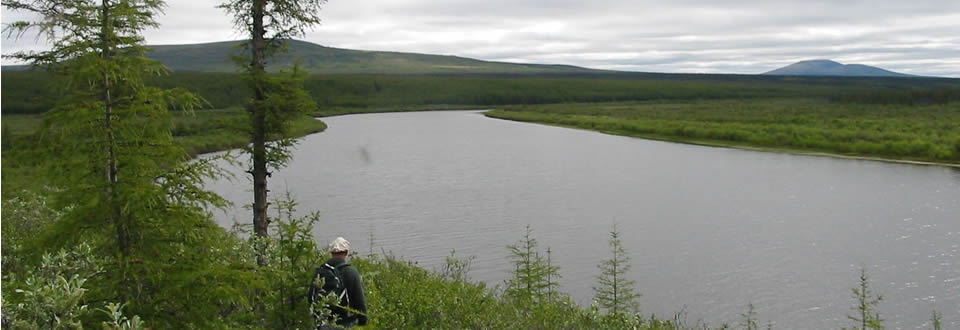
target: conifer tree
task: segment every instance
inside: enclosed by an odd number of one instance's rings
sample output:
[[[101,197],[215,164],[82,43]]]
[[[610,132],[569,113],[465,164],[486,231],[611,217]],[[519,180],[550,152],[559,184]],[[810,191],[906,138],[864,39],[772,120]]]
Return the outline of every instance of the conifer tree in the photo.
[[[941,330],[942,328],[942,316],[940,313],[935,310],[932,311],[931,320],[931,324],[933,329],[936,330]]]
[[[36,33],[51,44],[50,50],[14,53],[11,57],[58,74],[63,78],[65,94],[56,107],[47,113],[30,149],[52,185],[53,203],[64,212],[49,229],[37,234],[27,251],[41,252],[63,247],[70,248],[84,241],[93,243],[96,253],[109,256],[105,273],[92,279],[90,300],[128,303],[133,312],[144,317],[167,317],[177,322],[195,322],[202,317],[181,317],[219,308],[216,302],[229,300],[206,294],[207,290],[215,290],[219,283],[188,289],[186,284],[201,281],[209,275],[209,263],[218,261],[210,247],[223,231],[210,218],[206,207],[226,205],[222,198],[202,188],[202,180],[219,175],[211,160],[190,161],[189,154],[173,139],[171,109],[189,110],[204,104],[203,100],[182,89],[158,89],[144,84],[145,77],[168,73],[160,63],[147,58],[141,30],[157,26],[155,18],[165,5],[162,0],[2,0],[3,7],[32,14],[37,19],[12,22],[4,29],[7,34],[19,37]],[[187,303],[200,304],[205,308],[183,308]],[[231,277],[221,273],[216,275],[222,283]]]
[[[228,0],[218,7],[232,15],[236,28],[249,35],[251,39],[242,46],[250,52],[250,57],[240,57],[239,62],[243,68],[254,97],[248,102],[247,109],[251,123],[250,130],[251,142],[247,149],[251,160],[249,173],[252,177],[254,198],[252,206],[254,234],[262,239],[268,237],[269,220],[268,213],[268,185],[267,178],[271,176],[271,171],[284,167],[290,156],[289,151],[295,141],[285,136],[289,120],[314,108],[315,104],[301,87],[305,74],[296,66],[282,76],[270,76],[266,71],[267,59],[286,48],[286,41],[305,34],[306,30],[320,23],[319,11],[325,0]],[[263,266],[265,262],[263,248],[258,248],[258,265]]]
[[[522,239],[518,242],[507,247],[510,252],[510,258],[515,268],[513,272],[513,278],[507,281],[506,295],[522,301],[537,300],[548,297],[558,284],[552,280],[559,276],[559,267],[549,264],[545,258],[541,256],[537,249],[538,243],[532,236],[532,230],[528,224]]]
[[[615,314],[636,312],[640,309],[638,299],[641,295],[634,289],[635,281],[627,279],[626,275],[631,267],[628,256],[622,245],[616,223],[610,233],[609,243],[612,254],[611,259],[603,260],[598,266],[601,272],[596,278],[599,285],[594,287],[595,299],[600,307],[607,309],[611,313]]]
[[[878,304],[883,300],[883,296],[874,293],[869,286],[869,278],[864,268],[861,268],[858,287],[852,288],[852,294],[857,303],[852,309],[855,311],[855,315],[848,315],[847,318],[857,323],[853,329],[863,330],[870,329],[883,329],[883,320],[876,309]]]

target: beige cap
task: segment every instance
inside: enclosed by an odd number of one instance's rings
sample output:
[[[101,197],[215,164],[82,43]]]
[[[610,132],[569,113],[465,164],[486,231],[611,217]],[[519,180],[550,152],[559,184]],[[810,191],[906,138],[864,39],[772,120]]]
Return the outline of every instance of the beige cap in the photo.
[[[344,252],[350,250],[350,244],[347,240],[342,237],[338,237],[332,241],[329,245],[329,250],[334,253],[339,252]]]

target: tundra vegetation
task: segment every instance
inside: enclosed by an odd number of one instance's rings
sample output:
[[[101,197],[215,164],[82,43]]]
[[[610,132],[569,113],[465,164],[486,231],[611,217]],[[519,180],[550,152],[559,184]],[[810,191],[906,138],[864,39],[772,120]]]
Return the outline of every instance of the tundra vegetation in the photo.
[[[578,75],[351,75],[311,76],[295,68],[283,73],[265,73],[259,62],[319,19],[313,14],[323,1],[229,1],[223,6],[234,15],[238,27],[251,33],[251,57],[240,73],[173,73],[146,57],[141,30],[156,26],[155,19],[165,4],[158,0],[3,0],[5,8],[29,12],[38,20],[9,23],[6,32],[18,35],[36,30],[54,46],[48,51],[12,54],[42,71],[3,73],[2,269],[3,326],[17,329],[102,327],[107,329],[252,328],[313,328],[317,325],[305,296],[312,271],[327,255],[311,235],[322,219],[315,213],[296,217],[296,200],[291,196],[274,197],[271,210],[267,208],[266,169],[281,167],[293,138],[324,128],[308,116],[398,110],[498,107],[492,116],[672,139],[681,137],[773,147],[956,162],[959,156],[957,81],[946,79],[845,79],[637,74]],[[555,288],[562,269],[551,263],[551,249],[541,250],[530,228],[504,254],[515,266],[510,281],[494,286],[468,280],[470,258],[451,255],[443,269],[434,272],[387,253],[358,256],[351,260],[365,276],[372,328],[630,328],[653,329],[708,328],[703,322],[687,322],[682,313],[666,318],[642,314],[637,301],[643,284],[628,281],[629,259],[615,228],[611,234],[611,258],[598,265],[597,302],[586,308]],[[204,180],[225,175],[207,159],[191,159],[196,153],[246,146],[256,159],[250,170],[261,190],[253,202],[257,220],[228,230],[215,224],[210,212],[228,203],[202,187]],[[881,328],[883,321],[875,308],[882,300],[869,289],[867,274],[861,274],[851,321],[859,328]],[[751,305],[742,324],[755,329],[758,318]],[[264,38],[267,28],[277,28],[280,34]],[[934,311],[931,322],[940,328],[940,315]]]
[[[614,134],[709,145],[754,147],[768,149],[922,161],[960,164],[960,102],[920,105],[847,103],[802,98],[794,99],[705,100],[630,102],[594,104],[590,103],[575,104],[506,106],[488,113],[489,117],[550,124],[594,130]]]

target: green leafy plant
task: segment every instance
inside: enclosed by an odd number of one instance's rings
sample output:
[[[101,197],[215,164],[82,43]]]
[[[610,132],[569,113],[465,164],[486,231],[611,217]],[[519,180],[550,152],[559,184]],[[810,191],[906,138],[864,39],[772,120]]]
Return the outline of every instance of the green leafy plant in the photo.
[[[4,273],[4,318],[8,320],[13,328],[22,329],[38,328],[59,329],[82,329],[82,319],[89,314],[88,301],[86,295],[89,290],[87,283],[90,278],[104,274],[104,260],[98,257],[89,244],[82,244],[74,248],[61,250],[55,253],[44,254],[38,266],[18,274]],[[19,276],[23,277],[21,280],[7,278]]]
[[[141,330],[145,329],[145,324],[139,317],[135,315],[129,318],[123,314],[124,304],[108,303],[104,309],[99,310],[108,316],[109,321],[104,321],[102,324],[104,330]]]
[[[458,258],[456,255],[456,249],[450,251],[450,255],[446,257],[445,261],[440,271],[441,278],[448,281],[463,282],[468,281],[468,276],[472,263],[476,258],[476,256],[471,256]]]

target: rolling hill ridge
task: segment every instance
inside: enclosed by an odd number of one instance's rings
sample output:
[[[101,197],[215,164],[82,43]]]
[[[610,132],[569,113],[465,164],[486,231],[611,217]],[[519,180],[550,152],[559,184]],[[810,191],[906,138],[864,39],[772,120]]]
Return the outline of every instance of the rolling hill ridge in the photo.
[[[411,74],[458,73],[577,73],[602,71],[566,65],[523,64],[485,61],[453,56],[395,52],[353,50],[327,47],[303,41],[295,40],[288,42],[288,52],[278,54],[269,60],[267,71],[275,71],[289,66],[298,60],[303,68],[313,73]],[[149,46],[153,50],[148,56],[161,62],[174,71],[211,72],[234,72],[239,69],[231,58],[241,52],[238,46],[241,41],[227,41],[211,43],[179,45],[163,45]]]
[[[862,77],[912,77],[912,75],[903,74],[871,66],[859,64],[843,64],[830,60],[809,60],[799,62],[777,69],[762,74],[765,75],[782,75],[805,76],[839,76]]]

